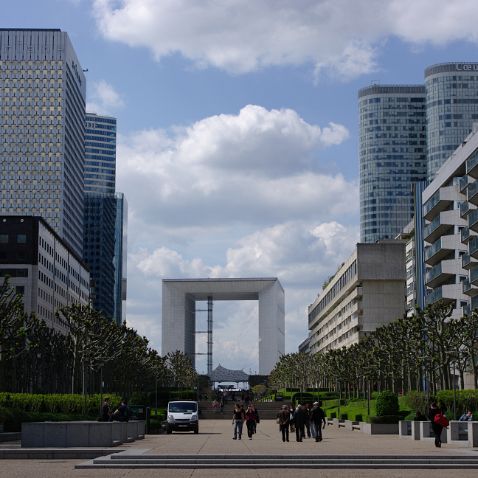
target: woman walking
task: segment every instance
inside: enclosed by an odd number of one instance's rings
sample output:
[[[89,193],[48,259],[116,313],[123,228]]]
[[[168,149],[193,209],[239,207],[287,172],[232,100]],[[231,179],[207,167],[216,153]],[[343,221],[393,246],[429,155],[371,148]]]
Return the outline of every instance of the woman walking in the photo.
[[[289,409],[286,405],[282,405],[282,410],[278,413],[277,418],[277,422],[279,425],[279,429],[282,435],[282,442],[289,442],[289,428],[291,420],[290,419],[290,413]]]
[[[238,439],[241,440],[243,424],[243,422],[245,418],[245,413],[243,408],[241,404],[236,404],[233,413],[233,418],[232,422],[234,426],[234,434],[233,438],[234,440]]]
[[[431,426],[435,436],[435,447],[441,447],[441,435],[443,428],[443,426],[435,421],[435,417],[443,414],[443,411],[438,406],[436,402],[432,402],[429,411],[428,416],[431,422]]]
[[[246,411],[245,416],[247,431],[249,439],[250,440],[252,440],[252,436],[254,433],[255,426],[256,422],[256,413],[252,404],[249,404],[249,405]]]

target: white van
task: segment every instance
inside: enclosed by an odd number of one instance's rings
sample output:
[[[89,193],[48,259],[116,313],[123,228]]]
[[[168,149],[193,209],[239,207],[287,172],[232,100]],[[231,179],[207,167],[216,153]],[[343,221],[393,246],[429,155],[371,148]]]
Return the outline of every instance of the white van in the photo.
[[[199,432],[198,423],[198,403],[195,401],[169,401],[167,407],[167,433],[171,434],[173,430],[180,431],[194,431],[195,435]]]

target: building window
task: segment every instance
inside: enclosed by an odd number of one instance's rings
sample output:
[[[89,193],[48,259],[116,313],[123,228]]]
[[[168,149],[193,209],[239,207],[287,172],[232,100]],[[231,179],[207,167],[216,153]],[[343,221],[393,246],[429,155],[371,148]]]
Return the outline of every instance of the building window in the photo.
[[[27,238],[26,234],[17,234],[17,243],[20,244],[26,244],[27,240]]]
[[[16,286],[16,288],[15,289],[17,294],[24,295],[25,287],[23,286]]]
[[[0,234],[0,244],[4,244],[8,243],[9,238],[8,234]]]

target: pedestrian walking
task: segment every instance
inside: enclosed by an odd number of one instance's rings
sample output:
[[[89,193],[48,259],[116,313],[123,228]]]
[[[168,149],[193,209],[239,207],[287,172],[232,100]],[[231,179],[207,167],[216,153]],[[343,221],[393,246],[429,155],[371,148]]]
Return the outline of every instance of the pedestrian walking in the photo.
[[[432,402],[429,411],[428,416],[431,422],[431,426],[435,436],[435,447],[441,447],[441,434],[443,429],[443,425],[439,422],[441,421],[436,418],[437,417],[443,416],[443,412],[441,408],[437,404],[436,402]]]
[[[305,429],[306,435],[304,435],[304,437],[311,438],[311,419],[310,415],[311,411],[311,405],[312,404],[308,403],[304,405],[305,421]]]
[[[281,410],[277,416],[277,424],[279,425],[279,429],[282,435],[282,442],[289,442],[289,427],[291,422],[291,418],[290,411],[287,405],[283,405]]]
[[[316,442],[322,441],[322,428],[326,428],[326,422],[325,413],[321,407],[321,402],[315,402],[312,409],[310,414],[311,418],[311,426],[314,436]]]
[[[306,415],[304,409],[302,405],[298,404],[294,414],[293,420],[295,428],[296,436],[296,441],[301,443],[305,435],[305,427]]]
[[[254,429],[253,432],[255,434],[257,430],[257,424],[261,423],[260,422],[260,419],[258,410],[256,406],[254,404],[253,407],[255,415]]]
[[[234,434],[233,439],[235,440],[237,439],[241,440],[242,434],[243,424],[245,417],[245,413],[243,408],[241,404],[236,404],[233,413],[233,418],[232,422],[234,427]]]
[[[254,429],[256,421],[256,416],[254,408],[250,403],[245,413],[245,418],[248,436],[250,441],[251,440],[254,433]]]

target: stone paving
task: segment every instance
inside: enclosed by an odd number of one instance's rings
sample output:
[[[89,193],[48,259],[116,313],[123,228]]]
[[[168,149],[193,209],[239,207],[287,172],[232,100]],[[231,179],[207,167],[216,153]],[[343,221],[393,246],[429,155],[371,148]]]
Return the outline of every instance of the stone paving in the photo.
[[[431,442],[419,442],[392,436],[369,436],[357,431],[349,431],[329,426],[324,431],[324,441],[317,443],[311,439],[306,439],[301,443],[297,443],[292,435],[289,443],[282,443],[277,424],[273,421],[261,421],[256,435],[250,441],[245,434],[241,440],[232,440],[232,423],[225,420],[205,420],[200,423],[200,433],[196,435],[189,433],[177,433],[170,435],[148,436],[145,440],[127,445],[131,450],[135,448],[149,449],[150,454],[309,454],[418,455],[457,455],[477,454],[478,450],[446,445],[437,450]],[[72,477],[76,478],[111,477],[155,477],[230,478],[239,476],[243,478],[276,478],[293,474],[294,478],[329,477],[349,477],[366,478],[385,477],[396,478],[405,476],[410,477],[425,478],[433,474],[434,478],[447,478],[452,474],[460,478],[477,477],[476,470],[351,470],[283,470],[202,470],[75,470],[74,465],[85,460],[0,460],[0,478],[30,477],[41,478]]]

